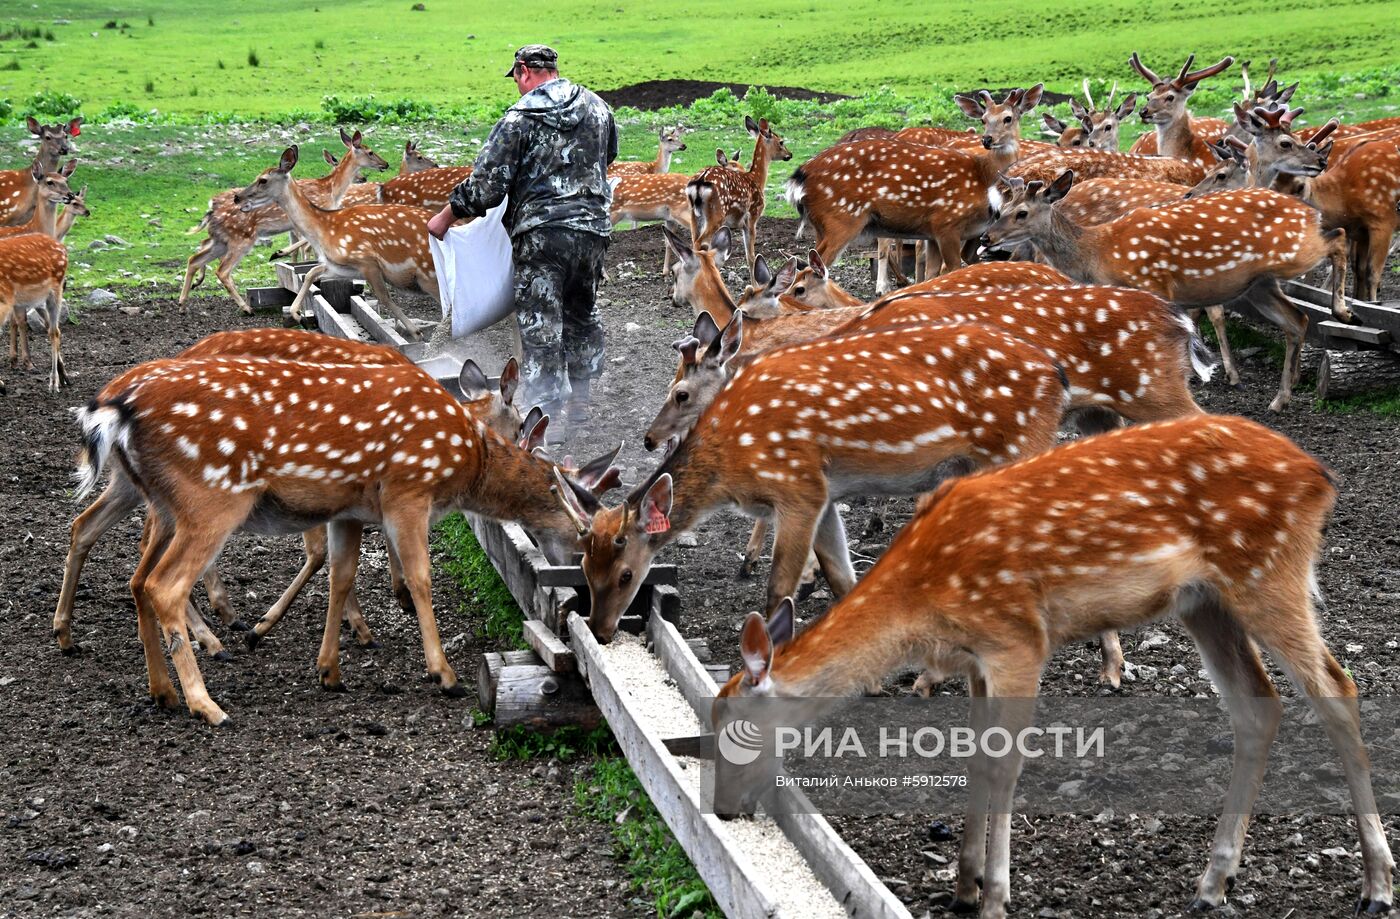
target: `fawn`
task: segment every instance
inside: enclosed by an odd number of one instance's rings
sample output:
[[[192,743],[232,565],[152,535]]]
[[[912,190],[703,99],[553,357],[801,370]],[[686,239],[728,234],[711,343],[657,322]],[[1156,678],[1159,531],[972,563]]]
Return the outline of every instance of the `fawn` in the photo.
[[[1026,460],[946,483],[930,497],[852,592],[795,638],[791,600],[746,617],[741,638],[742,669],[718,692],[721,699],[748,696],[807,699],[810,718],[900,669],[918,666],[967,676],[975,720],[993,715],[1012,736],[1031,723],[1041,675],[1053,651],[1105,628],[1129,628],[1171,613],[1192,637],[1234,725],[1234,766],[1207,867],[1198,880],[1190,911],[1220,907],[1240,864],[1249,818],[1283,706],[1258,651],[1265,648],[1309,701],[1339,757],[1356,815],[1364,873],[1359,911],[1382,913],[1391,910],[1393,862],[1372,792],[1367,754],[1361,737],[1356,685],[1324,645],[1314,607],[1322,531],[1337,496],[1329,471],[1286,438],[1246,419],[1205,415],[1125,429],[1070,444]],[[1003,757],[975,756],[969,763],[969,796],[952,910],[976,911],[985,919],[1003,919],[1010,899],[1010,831],[1021,753]],[[770,758],[729,773],[717,792],[716,811],[722,816],[751,811],[752,791],[769,778]],[[727,728],[727,707],[717,700],[711,719],[717,733]],[[764,708],[745,712],[770,732]]]
[[[1031,262],[1004,261],[974,263],[945,274],[913,284],[900,290],[896,296],[905,294],[1007,289],[1030,286],[1067,286],[1073,283],[1069,278],[1047,266]],[[785,294],[816,309],[870,305],[841,287],[830,275],[828,267],[816,250],[808,250],[808,266],[798,271]]]
[[[756,121],[746,115],[745,127],[755,140],[753,157],[747,170],[732,168],[725,164],[708,167],[693,177],[686,185],[685,194],[690,207],[690,224],[695,248],[703,248],[723,226],[736,230],[743,236],[747,266],[752,269],[755,259],[756,226],[766,206],[766,186],[770,165],[774,161],[787,161],[793,157],[781,136],[774,132],[766,119]]]
[[[59,160],[73,152],[71,139],[79,135],[82,118],[75,118],[66,123],[43,125],[32,116],[26,116],[27,130],[39,139],[39,147],[31,165],[21,169],[0,171],[0,226],[12,226],[25,223],[40,204],[40,182],[43,176],[57,172]]]
[[[68,258],[66,246],[53,237],[39,232],[0,239],[0,324],[9,319],[11,323],[11,365],[33,370],[28,348],[28,309],[42,305],[50,346],[51,357],[48,387],[54,393],[69,381],[61,354],[60,318]],[[0,379],[0,395],[7,389]]]
[[[836,594],[845,594],[855,582],[836,501],[847,495],[911,495],[930,489],[947,469],[946,463],[977,466],[1006,461],[1051,447],[1066,400],[1063,372],[1041,350],[995,330],[971,324],[910,326],[818,340],[763,352],[735,374],[667,457],[619,506],[589,511],[564,487],[558,497],[577,524],[591,599],[589,626],[601,642],[609,641],[657,553],[676,536],[730,505],[749,515],[772,518],[778,533],[768,591],[772,603],[793,591],[813,547]],[[744,318],[739,313],[719,340],[721,363],[738,350]]]
[[[667,173],[674,153],[687,150],[683,138],[685,130],[678,126],[670,128],[663,128],[658,131],[658,152],[655,160],[645,161],[616,161],[609,165],[607,171],[609,178],[624,175],[659,174]]]

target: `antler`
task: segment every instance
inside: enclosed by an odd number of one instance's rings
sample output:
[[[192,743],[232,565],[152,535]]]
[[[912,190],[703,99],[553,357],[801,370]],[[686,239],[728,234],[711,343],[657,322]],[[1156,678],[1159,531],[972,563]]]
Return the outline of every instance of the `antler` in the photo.
[[[1253,93],[1250,81],[1249,74],[1250,61],[1244,61],[1241,65],[1243,84],[1242,98],[1247,103],[1253,100]]]
[[[1109,97],[1104,107],[1105,111],[1113,110],[1113,104],[1117,89],[1117,82],[1115,78],[1112,84]]]
[[[1286,130],[1291,130],[1291,126],[1294,119],[1306,110],[1300,107],[1285,112],[1279,119],[1280,126]]]
[[[1250,111],[1253,116],[1270,128],[1287,127],[1282,121],[1288,113],[1287,108],[1280,106],[1257,106]]]
[[[1131,54],[1129,63],[1135,70],[1153,85],[1155,86],[1164,82],[1160,77],[1146,67],[1141,61],[1136,51]]]
[[[1090,83],[1089,78],[1085,77],[1082,84],[1084,94],[1091,112],[1095,110],[1096,106],[1090,91]]]
[[[1322,144],[1331,134],[1337,130],[1340,124],[1336,118],[1332,118],[1313,135],[1309,142],[1308,146],[1314,148],[1319,148]]]
[[[1233,64],[1234,60],[1233,56],[1227,56],[1215,64],[1200,70],[1188,72],[1194,58],[1194,54],[1189,56],[1176,82],[1181,87],[1196,83],[1208,77],[1218,74]]]

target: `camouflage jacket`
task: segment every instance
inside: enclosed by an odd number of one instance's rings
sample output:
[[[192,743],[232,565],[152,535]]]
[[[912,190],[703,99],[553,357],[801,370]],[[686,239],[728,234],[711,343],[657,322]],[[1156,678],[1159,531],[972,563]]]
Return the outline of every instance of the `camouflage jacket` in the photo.
[[[510,195],[503,223],[513,237],[541,226],[563,227],[605,236],[610,233],[611,190],[605,170],[617,156],[617,133],[611,109],[595,93],[561,78],[548,82],[521,97],[496,124],[475,161],[472,175],[454,189],[449,202],[457,218],[480,216]]]

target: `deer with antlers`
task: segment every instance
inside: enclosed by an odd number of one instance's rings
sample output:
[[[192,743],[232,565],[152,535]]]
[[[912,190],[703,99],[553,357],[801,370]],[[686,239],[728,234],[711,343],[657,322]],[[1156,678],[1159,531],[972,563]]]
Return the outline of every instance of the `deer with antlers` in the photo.
[[[1119,145],[1119,132],[1122,121],[1132,113],[1136,106],[1136,94],[1128,94],[1115,109],[1113,102],[1117,91],[1117,85],[1115,80],[1102,110],[1098,109],[1091,93],[1089,81],[1086,77],[1083,83],[1083,92],[1088,103],[1087,108],[1076,99],[1070,99],[1071,111],[1078,125],[1069,125],[1048,112],[1041,114],[1047,134],[1056,138],[1056,146],[1095,149],[1117,150]]]
[[[816,233],[816,249],[825,263],[832,264],[851,243],[866,235],[930,240],[926,256],[928,277],[951,271],[961,266],[963,244],[978,237],[989,223],[989,210],[996,205],[996,183],[1000,174],[1018,158],[1020,147],[1020,118],[1037,104],[1044,88],[1039,84],[1028,90],[1014,89],[999,104],[985,91],[977,97],[955,96],[964,113],[983,122],[982,153],[917,146],[895,140],[873,140],[830,147],[796,170],[788,183],[787,199]]]
[[[232,533],[292,534],[326,523],[331,591],[318,665],[325,688],[341,689],[337,643],[344,606],[355,575],[363,524],[379,523],[400,563],[421,631],[428,672],[450,696],[465,694],[442,650],[432,607],[428,532],[432,516],[456,510],[470,511],[572,539],[573,523],[550,494],[555,466],[486,427],[425,373],[403,366],[304,363],[286,360],[212,357],[158,362],[134,376],[120,392],[105,391],[79,414],[84,447],[79,464],[79,498],[91,492],[109,461],[119,461],[152,506],[152,535],[132,581],[152,697],[163,707],[177,702],[161,653],[160,636],[163,631],[190,711],[214,726],[227,722],[227,715],[208,694],[190,645],[183,611],[191,588]]]
[[[38,149],[30,165],[21,169],[0,171],[0,227],[24,224],[42,202],[42,177],[57,172],[60,158],[73,153],[71,140],[80,134],[81,117],[62,123],[44,125],[32,116],[26,116],[26,125],[29,132],[39,139]]]
[[[327,211],[316,206],[290,177],[299,155],[295,144],[284,151],[277,165],[266,170],[252,184],[234,194],[235,203],[246,213],[271,205],[279,206],[298,233],[316,250],[319,261],[307,274],[290,310],[294,320],[299,320],[301,307],[316,280],[326,275],[363,278],[379,300],[395,317],[405,337],[416,342],[422,336],[391,296],[388,287],[413,288],[438,297],[437,276],[427,242],[427,222],[433,213],[423,208],[398,205],[369,205]],[[426,175],[439,170],[430,170],[415,175]]]
[[[752,516],[772,516],[778,534],[768,586],[773,602],[795,589],[809,552],[814,548],[833,590],[843,595],[855,584],[843,526],[834,502],[850,494],[907,495],[929,490],[943,473],[945,460],[981,467],[1046,449],[1052,444],[1066,397],[1060,369],[1037,348],[997,331],[974,325],[911,326],[818,340],[764,352],[733,376],[667,458],[620,506],[589,511],[563,486],[557,492],[578,527],[591,599],[589,626],[600,641],[609,641],[657,553],[677,535],[724,507],[735,507]],[[721,355],[738,350],[744,321],[738,313],[719,340]]]
[[[658,131],[658,153],[654,160],[646,161],[615,161],[608,166],[607,173],[609,177],[628,175],[663,174],[668,172],[672,157],[677,152],[682,152],[687,149],[683,139],[684,131],[680,126],[669,128],[663,128]]]
[[[216,333],[204,338],[171,360],[224,356],[294,360],[306,364],[361,364],[415,367],[399,350],[295,329],[252,329]],[[53,632],[64,655],[78,653],[71,627],[75,591],[88,555],[105,533],[145,502],[138,488],[121,465],[115,465],[107,489],[73,522],[70,547],[53,623]],[[304,532],[306,562],[292,583],[252,629],[240,622],[217,570],[213,565],[202,576],[211,605],[225,626],[244,632],[250,649],[277,624],[309,580],[326,564],[326,528],[317,526]],[[493,387],[473,361],[465,362],[457,379],[464,411],[501,435],[514,438],[522,425],[520,413],[511,402],[519,381],[518,366],[512,358],[502,371],[499,384]],[[194,636],[208,654],[222,659],[223,644],[208,629],[193,605],[186,605],[186,619]],[[372,646],[375,642],[352,589],[347,599],[346,615],[361,646]],[[104,395],[119,393],[151,371],[148,363],[113,379],[104,389]],[[410,612],[412,608],[396,557],[390,554],[390,571],[396,597]],[[224,420],[222,411],[215,420]]]
[[[1129,63],[1152,86],[1139,113],[1143,123],[1155,125],[1155,154],[1186,160],[1206,170],[1216,162],[1208,141],[1225,132],[1228,126],[1223,123],[1206,125],[1194,123],[1185,105],[1201,81],[1218,74],[1233,64],[1235,58],[1228,56],[1208,67],[1193,71],[1194,54],[1189,55],[1176,78],[1164,79],[1146,67],[1136,52],[1132,52]],[[1135,146],[1131,152],[1148,152]]]
[[[1363,878],[1359,911],[1384,914],[1392,908],[1392,858],[1373,794],[1355,683],[1329,652],[1319,632],[1315,571],[1336,490],[1328,470],[1281,435],[1242,418],[1200,416],[1128,429],[1064,446],[1043,455],[946,483],[927,499],[868,574],[824,616],[794,637],[795,610],[789,599],[746,617],[740,641],[743,668],[720,690],[711,721],[718,734],[739,711],[722,700],[747,696],[805,700],[804,717],[814,718],[904,667],[924,667],[967,676],[976,732],[994,725],[1014,737],[1033,723],[1033,702],[1052,652],[1105,628],[1131,628],[1170,613],[1191,636],[1232,720],[1234,765],[1207,867],[1198,879],[1189,912],[1221,907],[1240,865],[1249,818],[1284,710],[1259,650],[1268,650],[1309,702],[1337,754],[1356,816]],[[977,755],[969,761],[969,799],[951,909],[979,913],[985,919],[1004,919],[1010,899],[1011,829],[1021,752],[1004,756]],[[723,774],[714,808],[722,817],[751,812],[763,786],[772,789],[771,756]],[[776,707],[743,708],[761,736],[772,737]]]
[[[738,232],[743,236],[747,266],[752,269],[755,258],[756,226],[766,206],[766,185],[771,162],[791,160],[792,156],[781,136],[774,131],[765,118],[756,122],[746,115],[745,127],[755,140],[753,156],[747,170],[735,169],[722,165],[707,167],[687,182],[685,193],[690,209],[690,224],[695,248],[702,248],[723,226]]]
[[[1075,175],[1067,171],[1048,185],[1036,182],[1011,186],[1010,199],[986,236],[992,248],[1008,248],[1032,242],[1053,266],[1081,282],[1135,287],[1150,291],[1183,307],[1207,309],[1219,337],[1222,358],[1232,385],[1239,379],[1230,356],[1223,323],[1223,304],[1241,296],[1284,332],[1288,344],[1279,391],[1269,408],[1281,412],[1301,371],[1298,359],[1308,318],[1286,298],[1278,282],[1304,273],[1326,258],[1334,267],[1332,312],[1340,321],[1349,322],[1352,317],[1342,295],[1346,266],[1345,233],[1322,228],[1318,212],[1295,199],[1263,188],[1228,191],[1153,209],[1139,209],[1108,223],[1087,227],[1072,223],[1053,206],[1069,192]]]
[[[200,223],[190,232],[205,231],[208,235],[189,259],[179,301],[181,309],[185,308],[192,288],[202,283],[209,263],[219,259],[216,276],[243,313],[250,315],[253,311],[233,282],[232,272],[260,240],[293,230],[293,224],[282,209],[271,203],[256,209],[243,209],[236,199],[237,188],[215,195]],[[388,163],[363,144],[363,137],[358,131],[351,135],[341,129],[340,136],[346,147],[346,154],[328,175],[314,180],[299,180],[298,185],[307,199],[319,208],[336,208],[360,172],[367,169],[385,170]]]

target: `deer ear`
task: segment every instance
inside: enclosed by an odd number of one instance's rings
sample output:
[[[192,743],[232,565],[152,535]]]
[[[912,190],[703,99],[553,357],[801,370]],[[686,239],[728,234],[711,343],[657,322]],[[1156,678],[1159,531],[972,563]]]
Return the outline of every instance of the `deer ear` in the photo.
[[[533,454],[536,450],[543,450],[545,446],[545,436],[550,420],[550,416],[541,412],[540,416],[524,435],[520,444],[521,448]]]
[[[1121,120],[1129,116],[1135,110],[1137,101],[1135,92],[1127,96],[1118,107],[1115,113],[1116,117]]]
[[[342,126],[339,130],[339,136],[343,143],[347,148],[353,146],[353,141],[351,136]]]
[[[524,449],[529,439],[529,434],[544,416],[543,409],[537,405],[532,407],[523,420],[517,433],[517,445]]]
[[[80,136],[81,131],[80,127],[84,119],[80,116],[74,118],[69,121],[66,127],[66,131],[70,136],[75,137]]]
[[[500,391],[503,402],[508,405],[512,403],[520,381],[519,364],[516,358],[512,356],[507,361],[502,370],[500,377]]]
[[[827,267],[815,249],[809,249],[809,264],[814,274],[823,279],[826,279],[828,275]]]
[[[36,161],[31,165],[31,176],[35,183],[42,183],[44,179],[45,174],[42,166]]]
[[[680,261],[688,265],[693,263],[695,258],[691,243],[668,227],[663,225],[663,236],[667,244]]]
[[[1058,119],[1052,113],[1046,112],[1042,115],[1043,122],[1048,130],[1053,134],[1058,135],[1063,134],[1067,128],[1066,124]]]
[[[741,634],[741,652],[745,673],[751,685],[757,686],[767,681],[773,655],[773,643],[764,619],[759,613],[753,612],[746,617]]]
[[[59,170],[59,173],[66,178],[71,177],[76,167],[77,163],[76,159],[71,159],[71,158],[64,163],[63,163]]]
[[[723,149],[717,147],[716,152],[716,163],[721,166],[726,166],[729,164],[729,160]]]
[[[566,514],[574,524],[580,537],[588,536],[592,523],[591,514],[584,507],[571,484],[557,466],[551,471],[555,482],[550,488]]]
[[[716,252],[721,262],[727,261],[729,251],[732,244],[732,234],[728,227],[722,227],[711,237],[710,244],[710,248]]]
[[[619,443],[614,449],[582,465],[573,477],[577,483],[596,495],[604,493],[610,488],[620,484],[620,470],[612,464],[623,446]]]
[[[779,270],[773,279],[771,285],[772,289],[780,293],[790,288],[798,270],[798,260],[794,257],[790,257]]]
[[[786,597],[770,612],[767,622],[767,632],[772,643],[775,648],[783,646],[792,640],[795,629],[795,606],[791,597]]]
[[[735,357],[742,347],[744,316],[743,311],[737,311],[719,338],[718,361],[722,364],[726,363]]]
[[[1043,83],[1039,83],[1025,91],[1015,106],[1018,111],[1023,114],[1034,108],[1040,101],[1044,88]]]
[[[760,127],[751,116],[745,115],[745,127],[749,134],[755,136],[760,133]]]
[[[773,279],[773,275],[763,255],[757,255],[755,261],[752,272],[752,281],[754,285],[760,288],[767,288]]]
[[[338,159],[330,151],[323,149],[322,153],[324,161],[331,166],[337,165]]]
[[[1071,99],[1070,104],[1071,111],[1075,117],[1080,119],[1088,117],[1090,113],[1088,109],[1076,99]]]
[[[458,385],[464,401],[470,402],[485,398],[490,395],[491,389],[484,373],[473,360],[467,359],[459,372]]]
[[[1053,203],[1063,198],[1072,187],[1075,177],[1073,170],[1065,169],[1049,184],[1044,193],[1044,198],[1047,203]]]
[[[356,130],[351,139],[353,146],[358,147],[362,145],[363,136],[361,131]]]
[[[672,479],[669,473],[664,473],[651,486],[642,498],[640,522],[645,533],[654,536],[671,530],[670,512],[672,507]]]
[[[26,127],[33,135],[42,135],[42,126],[34,116],[28,115],[25,120]]]
[[[284,174],[290,173],[294,169],[299,157],[299,149],[297,145],[293,145],[285,149],[280,158],[277,171]]]
[[[1276,97],[1276,101],[1281,104],[1287,103],[1295,93],[1299,87],[1300,83],[1296,82],[1278,92]]]
[[[985,112],[985,108],[980,100],[973,96],[964,94],[958,94],[953,97],[955,102],[963,113],[971,118],[980,120]]]
[[[695,320],[692,334],[702,347],[708,347],[720,334],[720,329],[710,313],[702,310]]]
[[[404,150],[406,155],[412,154],[415,148],[414,140],[408,140],[405,144]]]

